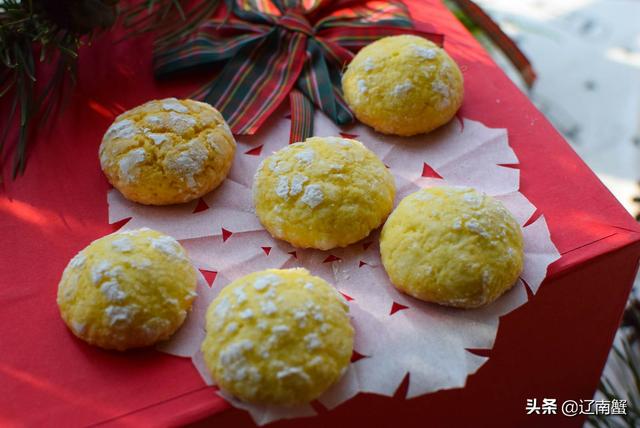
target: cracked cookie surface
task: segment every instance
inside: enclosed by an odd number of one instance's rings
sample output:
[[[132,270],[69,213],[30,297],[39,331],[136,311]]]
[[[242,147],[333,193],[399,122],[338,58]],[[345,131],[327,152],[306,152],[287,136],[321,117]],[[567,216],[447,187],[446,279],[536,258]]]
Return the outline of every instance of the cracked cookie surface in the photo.
[[[120,115],[105,133],[99,151],[101,167],[110,183],[128,199],[139,203],[151,205],[162,205],[188,202],[206,194],[217,187],[227,176],[235,154],[236,143],[230,130],[220,113],[208,104],[196,101],[168,99],[150,101]]]

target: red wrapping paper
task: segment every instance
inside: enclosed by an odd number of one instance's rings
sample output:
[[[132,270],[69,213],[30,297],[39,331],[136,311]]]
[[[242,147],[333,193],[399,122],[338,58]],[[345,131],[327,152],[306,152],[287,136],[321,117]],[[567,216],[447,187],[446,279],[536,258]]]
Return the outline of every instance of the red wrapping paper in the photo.
[[[14,183],[6,183],[0,195],[0,329],[0,425],[67,426],[102,424],[117,426],[174,425],[206,419],[202,424],[225,426],[253,426],[249,415],[228,405],[204,385],[189,360],[172,357],[151,349],[122,353],[101,351],[76,340],[67,330],[59,316],[55,300],[58,279],[69,258],[94,239],[115,230],[107,221],[106,181],[99,169],[97,150],[103,133],[117,113],[153,98],[187,95],[197,84],[191,79],[156,82],[152,78],[150,37],[113,44],[118,35],[105,34],[81,53],[79,83],[70,103],[49,129],[43,130],[30,155],[25,176]],[[543,415],[525,415],[526,398],[589,399],[593,395],[633,280],[640,251],[640,228],[551,126],[488,57],[481,47],[438,1],[407,0],[414,19],[431,23],[434,31],[446,34],[445,47],[461,66],[465,79],[465,99],[461,115],[493,127],[509,128],[509,140],[521,163],[521,191],[543,212],[562,258],[552,265],[538,294],[527,304],[503,318],[490,360],[469,380],[465,388],[436,393],[406,401],[401,388],[393,399],[363,394],[318,418],[278,422],[276,426],[399,426],[487,426],[498,427],[581,426],[585,418]]]

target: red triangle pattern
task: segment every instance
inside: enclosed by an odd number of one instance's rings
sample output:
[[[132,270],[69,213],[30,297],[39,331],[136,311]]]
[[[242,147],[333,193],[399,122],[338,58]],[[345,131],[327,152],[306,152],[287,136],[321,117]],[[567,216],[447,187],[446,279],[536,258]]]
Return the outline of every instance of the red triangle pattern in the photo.
[[[520,165],[518,164],[498,164],[498,166],[505,167],[505,168],[518,169],[520,168]]]
[[[297,254],[295,250],[293,251],[288,252],[288,254],[292,255],[295,259],[299,258],[297,256]]]
[[[354,300],[352,297],[342,292],[339,293],[342,294],[347,301],[351,301]]]
[[[397,312],[406,309],[408,309],[408,306],[403,305],[396,302],[393,302],[389,316],[390,315],[392,315]]]
[[[260,145],[245,152],[244,154],[255,156],[260,156],[263,146],[264,145]]]
[[[490,358],[492,349],[471,348],[470,348],[465,349],[473,354],[483,357]]]
[[[209,209],[209,207],[206,203],[202,198],[200,198],[193,212],[194,214],[200,212],[204,211]]]
[[[112,229],[113,231],[117,231],[126,225],[132,218],[133,217],[129,217],[127,218],[126,218],[111,224]]]
[[[368,358],[368,356],[364,355],[361,354],[354,350],[353,349],[351,358],[350,360],[352,363],[362,359],[364,358]]]
[[[210,287],[212,286],[215,279],[217,275],[217,271],[210,271],[202,269],[199,269],[205,278],[205,279]]]
[[[267,256],[269,255],[272,247],[261,247],[264,252]]]
[[[442,179],[443,177],[441,176],[432,168],[426,163],[423,163],[423,166],[422,177],[426,177]]]
[[[333,255],[328,255],[323,261],[323,263],[328,263],[336,261],[341,261],[342,259]]]
[[[360,261],[359,263],[359,267],[362,267],[363,265],[367,265],[369,264],[363,261]]]
[[[223,242],[225,242],[231,237],[233,233],[232,232],[227,230],[223,228],[222,227],[222,232]]]
[[[340,132],[341,137],[348,139],[355,139],[359,136],[357,134],[353,134]]]

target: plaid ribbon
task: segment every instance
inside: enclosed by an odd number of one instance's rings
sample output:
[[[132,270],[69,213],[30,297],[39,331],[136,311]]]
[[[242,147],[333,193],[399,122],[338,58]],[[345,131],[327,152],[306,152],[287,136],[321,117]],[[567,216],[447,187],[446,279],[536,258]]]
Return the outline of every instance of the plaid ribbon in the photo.
[[[220,64],[222,68],[217,77],[194,93],[193,98],[203,99],[220,111],[235,134],[253,134],[289,95],[292,109],[291,141],[300,141],[313,133],[313,107],[319,108],[338,125],[354,122],[354,117],[343,98],[341,90],[341,72],[354,56],[354,52],[371,42],[385,36],[404,34],[418,34],[442,45],[443,36],[414,29],[406,7],[401,2],[392,0],[357,0],[337,2],[333,0],[225,0],[228,16],[223,19],[211,19],[204,22],[188,37],[170,45],[161,45],[156,48],[154,63],[156,75],[165,76],[191,68]]]

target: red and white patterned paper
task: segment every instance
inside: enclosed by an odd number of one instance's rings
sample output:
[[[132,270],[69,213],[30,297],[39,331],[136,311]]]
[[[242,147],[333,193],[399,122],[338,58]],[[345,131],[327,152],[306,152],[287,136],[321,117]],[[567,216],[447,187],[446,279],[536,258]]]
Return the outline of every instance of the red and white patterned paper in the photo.
[[[297,249],[272,237],[261,226],[253,211],[251,185],[257,166],[267,156],[288,144],[290,122],[282,114],[265,125],[258,135],[241,138],[230,175],[219,188],[197,201],[179,206],[149,207],[127,201],[114,189],[108,193],[110,223],[132,218],[122,229],[149,227],[172,235],[184,245],[197,267],[204,271],[218,272],[212,285],[200,276],[196,303],[185,324],[171,340],[158,347],[161,351],[191,359],[207,384],[212,384],[198,349],[204,337],[204,316],[209,303],[229,281],[256,270],[301,266],[326,279],[350,298],[351,317],[356,331],[355,352],[364,357],[352,362],[342,379],[319,399],[327,408],[333,408],[361,392],[391,396],[409,372],[408,398],[444,389],[464,387],[467,377],[479,369],[488,359],[467,350],[492,348],[497,332],[500,317],[527,302],[525,283],[534,294],[545,277],[548,265],[560,257],[552,241],[543,215],[532,219],[536,209],[519,190],[518,159],[509,145],[506,129],[492,129],[472,120],[456,119],[434,133],[408,138],[384,136],[363,125],[357,125],[346,130],[339,129],[321,113],[315,115],[315,135],[355,137],[377,154],[393,173],[397,187],[396,204],[405,196],[422,187],[444,184],[473,187],[501,200],[523,227],[525,250],[524,270],[512,290],[487,307],[473,310],[452,309],[422,302],[398,292],[390,283],[380,261],[377,230],[362,241],[346,248],[327,251]],[[287,407],[247,405],[219,391],[232,405],[248,410],[258,425],[281,419],[315,415],[315,410],[309,405]]]

